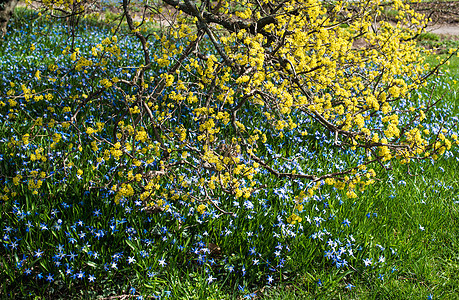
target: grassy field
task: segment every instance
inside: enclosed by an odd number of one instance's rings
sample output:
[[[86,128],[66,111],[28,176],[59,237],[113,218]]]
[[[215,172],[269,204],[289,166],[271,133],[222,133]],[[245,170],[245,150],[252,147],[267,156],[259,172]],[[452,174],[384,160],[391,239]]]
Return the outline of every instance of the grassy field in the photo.
[[[115,176],[117,165],[113,160],[96,164],[96,156],[81,150],[91,148],[89,141],[81,142],[63,126],[71,116],[64,107],[75,109],[71,96],[82,92],[91,78],[108,74],[116,75],[139,63],[138,47],[129,36],[122,39],[120,59],[108,63],[103,73],[77,74],[63,68],[69,61],[69,57],[61,54],[68,42],[66,25],[48,21],[29,11],[19,10],[16,14],[4,43],[0,44],[0,96],[25,83],[32,89],[54,91],[57,97],[29,102],[19,97],[16,104],[2,102],[0,117],[6,120],[0,126],[0,204],[2,239],[0,250],[0,296],[14,298],[81,298],[86,299],[124,295],[176,299],[453,299],[459,295],[459,148],[455,146],[436,162],[430,159],[405,165],[391,164],[391,171],[378,170],[378,181],[355,199],[348,199],[343,193],[332,188],[324,188],[321,194],[303,203],[302,224],[286,224],[285,219],[291,214],[293,195],[303,188],[301,181],[274,181],[261,177],[273,187],[267,193],[229,205],[236,216],[221,216],[215,211],[200,215],[196,213],[198,205],[175,203],[175,213],[149,214],[135,201],[115,206],[109,189],[89,189],[90,184],[80,175],[95,172]],[[425,89],[411,92],[413,101],[441,100],[429,116],[429,130],[434,132],[443,126],[457,133],[459,106],[459,57],[454,57],[429,82]],[[305,139],[285,148],[293,153],[299,153],[311,159],[303,161],[305,170],[311,164],[346,164],[319,146],[330,138],[313,131]],[[110,35],[108,28],[89,22],[78,33],[75,43],[82,53],[90,52],[93,46]],[[23,139],[27,123],[41,116],[45,124],[57,122],[36,136],[34,143],[17,146],[11,142]],[[103,95],[114,102],[114,111],[100,111],[95,106],[83,112],[81,117],[93,126],[115,114],[118,93]],[[45,136],[62,135],[63,142],[56,148],[40,155],[54,163],[48,165],[28,159],[42,147],[49,147]],[[36,194],[27,189],[27,174],[34,171],[49,174],[42,177],[46,190]],[[25,186],[14,196],[10,190],[19,173],[25,177],[17,179]],[[447,56],[443,55],[427,57],[432,64]],[[37,69],[47,82],[36,79]],[[110,128],[101,133],[111,136]],[[279,143],[273,137],[267,143]]]
[[[459,212],[459,160],[457,147],[453,152],[436,162],[427,161],[409,169],[405,166],[395,165],[393,173],[358,198],[356,202],[342,208],[344,217],[350,220],[354,230],[365,237],[365,245],[388,245],[396,254],[385,273],[380,273],[369,270],[357,270],[353,269],[342,271],[317,268],[300,272],[298,279],[269,291],[263,299],[415,299],[453,299],[459,295],[459,279],[457,275],[459,270],[458,240]],[[442,75],[430,84],[426,91],[433,91],[433,99],[442,99],[441,106],[446,112],[458,119],[459,111],[459,58],[453,57],[448,66],[441,70]],[[429,56],[428,61],[433,64],[445,58],[445,55]],[[343,291],[341,281],[352,283],[352,288]],[[319,287],[316,278],[325,278]]]

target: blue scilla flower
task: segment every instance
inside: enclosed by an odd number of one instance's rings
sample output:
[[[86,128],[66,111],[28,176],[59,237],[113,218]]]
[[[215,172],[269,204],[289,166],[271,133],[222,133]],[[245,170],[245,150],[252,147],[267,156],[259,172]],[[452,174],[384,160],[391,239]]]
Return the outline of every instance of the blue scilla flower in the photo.
[[[36,249],[38,250],[34,252],[34,257],[40,258],[40,256],[41,258],[44,252],[39,248],[40,249]]]
[[[345,288],[349,290],[350,290],[354,287],[356,287],[350,283],[348,283]]]
[[[347,219],[345,219],[342,223],[343,225],[344,223],[344,225],[349,227],[351,222]]]
[[[79,272],[75,274],[78,279],[83,279],[85,276],[85,271],[84,273],[81,269]]]

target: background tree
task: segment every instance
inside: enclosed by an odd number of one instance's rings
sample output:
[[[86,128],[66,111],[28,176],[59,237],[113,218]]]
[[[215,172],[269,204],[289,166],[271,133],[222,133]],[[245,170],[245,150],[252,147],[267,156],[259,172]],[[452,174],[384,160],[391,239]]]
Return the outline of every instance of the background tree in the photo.
[[[12,14],[18,2],[17,0],[4,0],[0,1],[0,25],[1,37],[3,38],[6,33],[6,28],[9,20],[12,16]]]

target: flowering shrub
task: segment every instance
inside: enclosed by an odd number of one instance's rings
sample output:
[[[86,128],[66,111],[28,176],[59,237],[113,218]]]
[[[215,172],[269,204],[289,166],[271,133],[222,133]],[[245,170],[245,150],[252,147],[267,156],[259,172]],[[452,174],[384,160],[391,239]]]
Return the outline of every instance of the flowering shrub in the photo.
[[[202,4],[164,0],[175,9],[162,13],[169,25],[158,30],[149,25],[160,18],[158,7],[145,6],[143,18],[137,21],[131,16],[131,4],[123,0],[118,26],[95,28],[89,35],[84,23],[77,27],[40,20],[11,25],[26,33],[10,31],[3,49],[2,70],[0,113],[4,121],[1,130],[1,191],[3,242],[1,263],[7,287],[24,284],[13,289],[15,295],[52,293],[52,289],[85,286],[86,292],[102,293],[97,287],[122,282],[117,291],[164,296],[171,294],[170,272],[205,279],[204,284],[227,281],[244,290],[260,283],[273,285],[295,273],[291,260],[307,265],[320,256],[328,267],[348,268],[351,261],[354,268],[376,267],[386,272],[388,257],[396,256],[396,250],[380,245],[363,248],[358,236],[353,235],[351,220],[338,218],[340,205],[361,195],[375,180],[378,170],[388,170],[394,161],[412,165],[414,160],[433,159],[449,151],[458,140],[451,123],[426,122],[435,114],[432,99],[415,93],[433,73],[414,44],[413,37],[422,31],[425,21],[399,1],[392,4],[403,13],[395,26],[380,19],[377,29],[371,24],[380,11],[378,1],[327,4],[319,1],[278,2],[225,2]],[[61,6],[71,14],[84,13],[85,6]],[[22,58],[23,45],[27,45],[27,59]],[[46,2],[48,9],[61,4]],[[65,43],[66,33],[70,32],[70,43]],[[376,211],[367,218],[378,218]],[[366,43],[357,48],[357,40]]]

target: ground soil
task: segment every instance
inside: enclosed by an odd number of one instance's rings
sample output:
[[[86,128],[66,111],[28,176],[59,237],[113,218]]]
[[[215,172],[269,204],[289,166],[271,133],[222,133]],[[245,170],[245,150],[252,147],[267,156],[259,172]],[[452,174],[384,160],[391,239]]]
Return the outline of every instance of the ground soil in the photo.
[[[431,19],[429,25],[426,29],[427,32],[429,32],[440,35],[444,38],[458,39],[455,37],[459,37],[459,0],[453,1],[434,1],[415,3],[411,4],[411,6],[415,11],[423,14],[427,17]]]
[[[431,19],[431,21],[425,31],[440,35],[444,39],[451,39],[455,40],[459,39],[459,0],[434,0],[432,1],[428,0],[422,2],[414,3],[410,3],[411,7],[417,12],[424,14],[427,17]],[[112,13],[117,13],[120,11],[113,4],[105,8]],[[134,12],[134,19],[141,21],[141,11],[140,7],[138,13]],[[159,23],[167,22],[164,18],[158,19]],[[25,6],[24,2],[20,1],[18,6]],[[32,0],[32,4],[37,4]],[[33,8],[35,5],[32,5]]]
[[[431,19],[431,25],[438,25],[438,24],[454,26],[459,26],[459,1],[455,0],[456,1],[434,1],[415,3],[411,4],[411,7],[416,11],[425,15]]]

